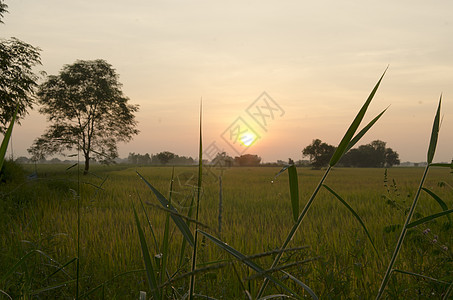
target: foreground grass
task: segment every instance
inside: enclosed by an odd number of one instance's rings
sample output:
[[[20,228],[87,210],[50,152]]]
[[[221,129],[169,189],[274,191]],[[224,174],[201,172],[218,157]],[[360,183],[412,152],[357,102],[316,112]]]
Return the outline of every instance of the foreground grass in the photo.
[[[38,179],[8,187],[8,202],[14,209],[3,211],[10,216],[0,223],[2,231],[0,269],[6,270],[28,251],[38,248],[62,264],[76,255],[77,219],[76,195],[78,188],[81,199],[81,295],[119,274],[137,270],[114,279],[91,295],[95,298],[136,299],[139,291],[147,288],[141,252],[131,204],[138,204],[139,197],[146,203],[157,204],[156,200],[136,174],[136,169],[163,194],[168,196],[172,169],[168,167],[127,168],[123,166],[94,168],[91,175],[78,178],[76,168],[66,171],[64,165],[46,166],[38,166]],[[291,273],[308,285],[322,298],[343,298],[366,299],[375,297],[400,231],[397,226],[402,223],[424,169],[418,168],[390,168],[386,175],[383,169],[348,169],[336,168],[325,182],[345,199],[361,217],[369,230],[381,258],[377,256],[360,225],[332,195],[323,189],[289,247],[308,246],[285,257],[288,262],[302,262],[291,267]],[[206,227],[202,229],[222,238],[226,242],[243,253],[250,255],[274,250],[280,246],[293,223],[287,175],[273,179],[279,168],[233,168],[225,171],[223,178],[223,199],[222,232],[218,233],[218,181],[207,173],[204,177],[202,202],[199,219]],[[397,268],[452,282],[453,277],[452,251],[453,229],[447,218],[443,218],[410,231],[397,264]],[[244,298],[242,284],[255,292],[259,287],[259,281],[252,272],[240,265],[232,265],[229,257],[207,241],[202,240],[198,255],[198,267],[218,266],[197,276],[197,292],[218,298]],[[23,282],[42,287],[74,278],[75,266],[71,264],[67,267],[67,275],[61,274],[54,278],[46,279],[54,267],[44,260],[36,259],[26,269],[18,273],[1,288],[11,293],[23,289]],[[387,292],[389,297],[405,297],[437,298],[447,289],[446,285],[419,278],[395,274]],[[193,167],[176,167],[172,205],[185,214],[195,192],[197,169]],[[444,200],[450,209],[453,205],[453,176],[448,170],[432,168],[425,186],[434,191]],[[298,169],[301,205],[308,199],[323,172],[307,169]],[[150,204],[145,207],[159,242],[162,238],[166,213]],[[169,264],[169,270],[176,270],[182,236],[173,227]],[[419,217],[440,211],[438,204],[431,198],[423,194],[416,211]],[[74,294],[74,284],[42,293],[47,297],[69,297]],[[175,289],[182,292],[188,289],[188,276],[174,283]],[[273,259],[272,255],[256,260],[263,266],[270,266]],[[183,270],[190,270],[189,249]],[[145,230],[150,245],[154,244],[149,230]],[[144,213],[139,211],[144,224]],[[438,182],[447,182],[442,187]]]

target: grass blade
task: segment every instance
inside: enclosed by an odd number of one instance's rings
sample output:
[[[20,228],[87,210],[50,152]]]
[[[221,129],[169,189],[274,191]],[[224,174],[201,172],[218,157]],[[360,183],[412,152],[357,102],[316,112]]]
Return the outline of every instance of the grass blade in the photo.
[[[353,215],[361,225],[365,232],[375,251],[378,257],[380,258],[379,254],[369,233],[364,223],[360,217],[354,210],[345,200],[329,187],[328,186],[323,184],[324,189],[325,188],[339,200]]]
[[[440,197],[430,190],[426,188],[423,187],[422,190],[423,190],[429,194],[439,205],[442,209],[443,211],[447,211],[448,210],[448,206],[446,204]],[[447,215],[448,218],[451,223],[450,216]]]
[[[76,279],[74,279],[51,286],[50,286],[43,288],[31,291],[29,295],[35,295],[48,291],[62,287],[64,287],[68,285],[69,284],[76,282]]]
[[[447,215],[447,217],[449,217],[448,215],[453,212],[453,209],[450,209],[439,213],[433,214],[429,216],[422,218],[407,225],[407,227],[408,229],[416,226],[427,222],[445,215]]]
[[[199,217],[199,206],[201,194],[202,180],[202,153],[203,149],[202,142],[202,102],[200,102],[200,108],[199,131],[199,145],[198,168],[197,194],[196,214],[195,218],[198,223]],[[192,266],[191,270],[193,274],[192,274],[190,278],[189,289],[189,299],[193,299],[195,284],[195,275],[197,252],[198,229],[198,225],[196,222],[195,227],[195,234],[193,251],[192,258]]]
[[[0,172],[1,172],[3,165],[7,149],[9,141],[11,137],[14,124],[18,112],[19,106],[18,104],[10,124],[4,136],[0,149]]]
[[[431,164],[433,160],[437,144],[439,130],[440,124],[440,114],[441,106],[442,94],[440,97],[438,106],[435,118],[434,119],[431,136],[429,147],[427,155],[427,160],[428,164]]]
[[[291,279],[299,285],[305,290],[309,293],[312,298],[313,299],[317,300],[318,298],[311,288],[309,287],[301,281],[289,273],[285,271],[281,271],[285,274]]]
[[[365,134],[379,119],[386,111],[388,108],[388,107],[384,110],[377,116],[364,127],[350,142],[347,147],[344,153],[348,152]]]
[[[289,183],[290,189],[290,193],[292,208],[293,218],[296,223],[299,215],[299,197],[298,178],[297,171],[295,165],[291,165],[288,167]]]
[[[329,163],[330,166],[334,166],[338,162],[345,152],[354,135],[362,120],[367,110],[369,105],[375,94],[387,70],[386,69],[375,86],[367,99],[353,121],[345,134],[336,150],[331,159]]]
[[[393,272],[396,272],[404,274],[409,275],[426,279],[433,281],[440,284],[449,284],[449,282],[444,281],[430,277],[415,273],[407,271],[396,269],[394,269]]]
[[[142,229],[140,223],[135,207],[133,205],[134,214],[136,222],[137,229],[139,234],[139,236],[142,252],[144,262],[148,280],[149,285],[151,292],[153,295],[154,299],[160,299],[159,290],[158,292],[157,286],[157,282],[155,277],[153,265],[150,256],[145,237]]]
[[[161,193],[150,184],[140,173],[136,172],[139,176],[152,191],[163,207],[175,212],[177,214],[171,214],[171,217],[176,225],[179,229],[188,243],[192,246],[194,245],[194,239],[192,234],[188,226],[183,220],[182,218],[178,216],[178,212]]]
[[[212,241],[218,246],[239,260],[258,273],[273,282],[280,287],[288,292],[293,296],[299,299],[301,299],[298,295],[283,283],[267,272],[255,263],[247,258],[245,255],[230,246],[222,241],[201,230],[197,230],[202,234]]]

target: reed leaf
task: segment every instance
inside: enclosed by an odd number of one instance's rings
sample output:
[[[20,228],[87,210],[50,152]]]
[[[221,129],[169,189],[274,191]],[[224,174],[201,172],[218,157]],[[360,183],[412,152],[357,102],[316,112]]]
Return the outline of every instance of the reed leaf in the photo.
[[[400,273],[417,277],[430,280],[440,284],[449,284],[449,282],[444,281],[434,278],[419,274],[407,271],[396,269],[394,269],[393,272],[397,272]]]
[[[446,204],[440,197],[430,190],[426,188],[423,187],[422,190],[423,190],[429,194],[439,205],[442,209],[443,211],[447,211],[448,210],[448,206]],[[449,215],[447,215],[447,216],[450,222],[451,220]]]
[[[312,299],[317,300],[318,298],[316,294],[315,294],[313,290],[301,281],[289,273],[285,271],[282,271],[282,273],[284,273],[286,275],[300,286],[309,293],[312,298]]]
[[[188,226],[178,214],[180,214],[178,212],[161,193],[150,184],[140,173],[136,171],[136,172],[139,176],[151,190],[164,208],[170,209],[171,211],[175,212],[175,214],[171,214],[171,217],[174,222],[181,232],[188,243],[192,246],[194,245],[194,239],[192,234]]]
[[[154,299],[160,299],[160,294],[157,288],[157,282],[155,277],[154,268],[150,256],[145,237],[142,229],[140,223],[135,207],[133,205],[133,209],[140,241],[142,252],[144,262],[149,285],[151,292],[153,295]]]
[[[340,159],[346,151],[352,139],[362,120],[367,110],[369,105],[373,98],[387,70],[386,69],[375,86],[367,99],[353,121],[339,144],[330,161],[329,165],[333,167]]]
[[[197,230],[202,234],[221,248],[230,254],[258,273],[274,283],[280,287],[285,290],[298,299],[302,299],[292,290],[279,280],[270,274],[265,270],[255,263],[249,259],[243,254],[227,244],[211,235],[201,230]]]
[[[299,195],[298,178],[297,171],[295,165],[290,165],[288,168],[289,181],[292,210],[294,222],[295,221],[296,223],[299,215]]]
[[[443,216],[446,215],[449,217],[448,215],[453,212],[453,209],[450,209],[448,210],[434,214],[431,215],[420,219],[416,221],[409,223],[407,226],[408,229],[416,226],[430,221]]]
[[[437,110],[436,115],[434,119],[431,136],[430,142],[427,155],[427,160],[428,164],[431,164],[433,160],[437,144],[439,130],[440,124],[440,118],[441,104],[442,96],[441,94],[439,101]]]
[[[371,237],[367,228],[364,223],[360,217],[348,203],[339,195],[333,190],[329,187],[327,185],[323,184],[324,189],[325,188],[339,200],[353,215],[361,225],[365,232],[377,255],[380,258],[379,254]]]

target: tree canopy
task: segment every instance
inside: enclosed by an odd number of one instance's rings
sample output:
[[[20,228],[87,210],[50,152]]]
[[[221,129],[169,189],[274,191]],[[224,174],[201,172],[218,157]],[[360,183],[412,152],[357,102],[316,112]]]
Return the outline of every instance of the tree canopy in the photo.
[[[6,126],[11,120],[18,105],[18,111],[16,120],[19,124],[21,118],[26,115],[28,108],[32,108],[34,101],[33,97],[37,86],[38,75],[33,72],[34,67],[41,64],[40,55],[40,49],[15,38],[0,40],[0,132],[6,132]],[[0,23],[3,23],[2,19],[7,10],[7,5],[0,1]]]
[[[399,156],[397,152],[394,151],[390,148],[386,148],[386,142],[375,140],[368,144],[359,146],[358,148],[354,148],[345,154],[339,162],[337,166],[350,167],[389,167],[400,164]],[[312,167],[318,169],[327,166],[331,157],[335,151],[335,147],[323,142],[318,139],[314,139],[312,144],[304,148],[302,152],[304,156],[308,156],[310,159],[310,163]]]
[[[117,72],[105,61],[100,59],[91,61],[78,60],[73,64],[64,66],[58,75],[48,76],[47,80],[40,85],[37,93],[38,101],[41,106],[40,113],[45,114],[51,124],[43,135],[35,140],[29,151],[35,159],[41,159],[48,154],[63,153],[68,150],[78,150],[82,152],[85,160],[84,174],[88,173],[90,159],[95,159],[104,163],[112,162],[114,158],[118,157],[117,143],[130,141],[134,135],[138,134],[137,124],[134,113],[138,111],[138,105],[128,104],[128,98],[123,95]]]

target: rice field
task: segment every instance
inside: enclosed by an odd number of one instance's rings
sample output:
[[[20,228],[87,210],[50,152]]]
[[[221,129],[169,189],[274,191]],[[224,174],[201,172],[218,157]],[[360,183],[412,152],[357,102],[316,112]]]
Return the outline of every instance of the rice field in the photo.
[[[75,168],[67,170],[65,165],[37,165],[37,178],[7,186],[5,205],[1,213],[0,269],[9,270],[27,253],[33,250],[43,251],[19,266],[4,280],[2,275],[0,290],[16,296],[27,291],[30,298],[74,299],[76,267],[73,259],[77,256],[78,200],[80,204],[80,267],[79,298],[96,299],[138,299],[140,291],[149,291],[139,236],[133,210],[135,206],[154,264],[160,265],[167,214],[136,170],[168,199],[172,188],[171,203],[184,217],[189,213],[192,200],[196,198],[198,169],[194,167],[168,167],[94,166],[91,174],[82,177]],[[279,265],[313,290],[320,299],[373,299],[376,295],[423,173],[423,168],[364,169],[346,168],[333,168],[325,183],[343,198],[358,214],[367,228],[376,248],[372,246],[363,227],[346,207],[325,189],[321,190],[289,245],[290,251],[285,252]],[[236,167],[224,170],[221,183],[206,167],[201,192],[198,228],[220,239],[243,254],[250,256],[262,254],[252,260],[264,269],[268,269],[294,223],[291,209],[290,192],[287,172],[275,178],[280,169],[271,167],[242,168]],[[425,276],[421,277],[394,271],[384,295],[391,299],[441,299],[453,281],[452,224],[446,215],[409,230],[395,265],[396,269]],[[263,277],[224,251],[203,235],[198,236],[195,293],[219,299],[249,299],[248,294],[256,295],[263,282]],[[192,248],[187,245],[181,257],[183,236],[174,223],[170,222],[167,276],[174,279],[163,288],[166,298],[176,298],[185,294],[189,288]],[[453,206],[453,176],[450,169],[431,167],[424,186],[439,196],[450,210]],[[299,204],[302,208],[311,195],[324,171],[298,168]],[[443,210],[439,203],[426,193],[422,193],[414,216],[414,220]],[[304,297],[311,298],[308,293],[280,272],[273,274]],[[286,292],[271,282],[264,294],[280,294]],[[25,166],[27,173],[33,173],[35,166]],[[220,191],[223,205],[219,211]],[[63,271],[58,268],[68,262]],[[172,171],[174,180],[170,189]]]

